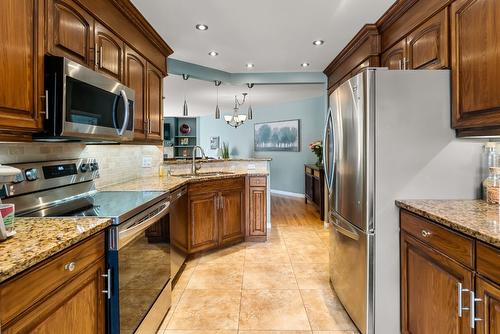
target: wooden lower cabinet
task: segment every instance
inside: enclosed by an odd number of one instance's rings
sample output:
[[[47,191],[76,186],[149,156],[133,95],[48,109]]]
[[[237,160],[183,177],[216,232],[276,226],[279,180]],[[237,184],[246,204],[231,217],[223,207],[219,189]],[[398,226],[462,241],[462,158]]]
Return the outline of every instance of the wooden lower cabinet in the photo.
[[[500,334],[500,285],[492,283],[486,279],[478,276],[476,278],[476,298],[480,299],[476,305],[477,312],[475,316],[482,320],[476,321],[476,334]]]
[[[245,217],[244,194],[244,188],[238,189],[220,192],[219,194],[220,200],[219,208],[220,232],[220,244],[223,245],[243,239],[245,234]]]
[[[188,248],[188,253],[193,253],[217,247],[219,242],[218,227],[219,229],[218,208],[218,193],[214,192],[208,192],[210,193],[192,194],[189,195],[189,224],[188,239],[189,243]]]
[[[0,317],[2,333],[38,333],[42,334],[57,333],[80,334],[105,333],[105,307],[104,280],[102,276],[105,272],[104,243],[104,234],[97,235],[31,269],[26,273],[0,284]],[[68,269],[71,263],[73,270]]]
[[[402,333],[409,334],[419,334],[444,333],[455,334],[472,332],[469,325],[469,313],[464,311],[462,317],[458,317],[458,284],[461,283],[464,289],[471,289],[473,281],[473,272],[467,268],[459,264],[429,247],[403,231],[401,237],[401,273]],[[464,306],[468,304],[468,294],[464,293],[462,300]]]
[[[263,186],[251,186],[249,189],[249,217],[247,235],[249,239],[255,238],[256,237],[265,239],[267,235],[267,187]]]

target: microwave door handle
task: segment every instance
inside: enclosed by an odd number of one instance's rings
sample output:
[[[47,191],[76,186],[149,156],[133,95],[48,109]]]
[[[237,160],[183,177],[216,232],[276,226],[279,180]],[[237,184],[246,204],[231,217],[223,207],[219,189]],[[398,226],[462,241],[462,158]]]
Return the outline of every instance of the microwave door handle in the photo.
[[[130,113],[129,107],[128,98],[126,94],[125,90],[120,90],[120,95],[123,99],[124,101],[125,115],[123,124],[120,130],[117,130],[119,136],[123,136],[128,124]]]

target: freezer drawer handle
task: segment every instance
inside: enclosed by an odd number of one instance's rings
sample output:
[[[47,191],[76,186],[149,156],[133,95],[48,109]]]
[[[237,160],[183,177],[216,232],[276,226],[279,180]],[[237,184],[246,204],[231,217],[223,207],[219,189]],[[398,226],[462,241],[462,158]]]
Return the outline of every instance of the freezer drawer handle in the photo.
[[[333,228],[338,232],[351,239],[355,240],[359,240],[359,236],[357,232],[356,231],[352,231],[339,225],[333,219],[332,224]]]
[[[422,229],[421,234],[424,238],[430,237],[432,234],[431,232],[424,230],[423,231]]]

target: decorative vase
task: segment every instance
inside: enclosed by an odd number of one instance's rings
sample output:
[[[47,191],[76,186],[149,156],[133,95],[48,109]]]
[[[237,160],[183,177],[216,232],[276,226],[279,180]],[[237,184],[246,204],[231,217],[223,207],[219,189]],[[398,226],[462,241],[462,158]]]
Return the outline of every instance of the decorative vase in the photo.
[[[322,167],[323,165],[322,156],[317,156],[316,166],[318,167]]]

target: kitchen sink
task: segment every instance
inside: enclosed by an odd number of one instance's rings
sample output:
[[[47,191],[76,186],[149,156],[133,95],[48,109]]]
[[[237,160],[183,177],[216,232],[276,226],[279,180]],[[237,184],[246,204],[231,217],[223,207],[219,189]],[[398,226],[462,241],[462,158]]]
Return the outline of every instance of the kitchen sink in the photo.
[[[216,171],[212,172],[199,172],[195,174],[190,173],[182,174],[173,174],[171,175],[175,177],[190,178],[203,177],[212,176],[216,176],[229,175],[234,174],[234,172],[224,171]]]

